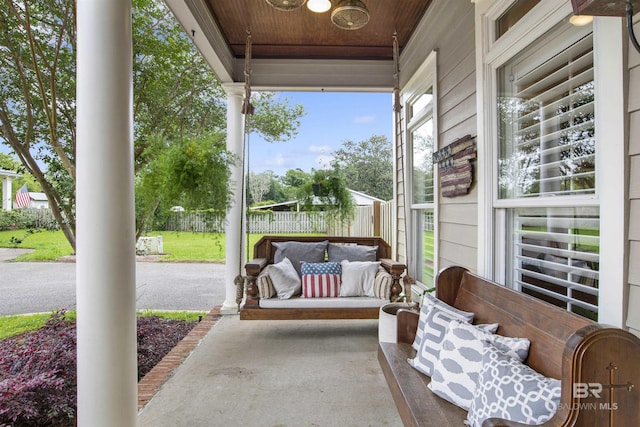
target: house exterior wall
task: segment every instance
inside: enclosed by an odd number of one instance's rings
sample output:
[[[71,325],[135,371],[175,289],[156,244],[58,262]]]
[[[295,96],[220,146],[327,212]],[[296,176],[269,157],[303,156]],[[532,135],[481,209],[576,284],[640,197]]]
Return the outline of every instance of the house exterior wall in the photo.
[[[431,51],[436,50],[438,54],[437,69],[438,101],[437,116],[437,148],[441,148],[466,135],[477,136],[476,105],[474,11],[474,4],[466,0],[446,1],[434,0],[414,36],[401,55],[400,67],[401,75],[401,88],[422,64]],[[446,198],[438,195],[437,212],[439,237],[439,248],[436,268],[441,269],[451,265],[461,265],[473,271],[477,271],[477,184],[475,181],[468,195]],[[399,212],[404,213],[404,197],[398,197]],[[403,179],[404,175],[401,170],[403,164],[398,162],[397,179]],[[396,153],[406,152],[406,147],[396,147]],[[403,225],[399,224],[399,232],[404,233]],[[397,154],[396,160],[402,161]]]
[[[626,324],[633,333],[640,336],[640,55],[630,44],[628,57],[629,75],[629,121],[630,125],[628,153],[629,159],[629,188],[628,192],[629,204],[629,237],[628,288],[629,292],[627,318]],[[640,25],[634,25],[636,33],[640,30]],[[638,21],[638,15],[634,21]]]

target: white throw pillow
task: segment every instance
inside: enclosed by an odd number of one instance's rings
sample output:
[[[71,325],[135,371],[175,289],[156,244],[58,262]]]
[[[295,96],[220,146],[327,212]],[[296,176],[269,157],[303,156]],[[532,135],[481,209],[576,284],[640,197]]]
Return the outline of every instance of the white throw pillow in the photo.
[[[429,387],[435,394],[466,410],[470,408],[476,389],[479,374],[482,368],[483,344],[486,340],[510,356],[521,361],[525,360],[528,355],[530,341],[525,338],[515,338],[492,334],[470,324],[456,320],[452,320],[447,328],[440,350],[438,359],[434,366],[434,370]]]
[[[285,257],[281,262],[272,265],[269,272],[270,277],[279,299],[288,299],[295,295],[299,294],[301,291],[301,281],[296,270],[289,259]]]
[[[359,296],[364,296],[375,297],[374,288],[375,277],[381,262],[350,262],[345,260],[341,262],[342,272],[342,276],[340,292],[340,297]]]

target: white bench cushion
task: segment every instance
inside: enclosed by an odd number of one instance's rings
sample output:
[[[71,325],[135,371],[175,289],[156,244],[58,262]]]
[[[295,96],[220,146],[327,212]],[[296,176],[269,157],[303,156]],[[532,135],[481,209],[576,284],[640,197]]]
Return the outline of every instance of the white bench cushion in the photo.
[[[389,302],[387,300],[370,297],[348,297],[326,298],[308,298],[292,297],[294,298],[284,300],[275,298],[265,299],[260,299],[259,304],[261,308],[377,308]]]

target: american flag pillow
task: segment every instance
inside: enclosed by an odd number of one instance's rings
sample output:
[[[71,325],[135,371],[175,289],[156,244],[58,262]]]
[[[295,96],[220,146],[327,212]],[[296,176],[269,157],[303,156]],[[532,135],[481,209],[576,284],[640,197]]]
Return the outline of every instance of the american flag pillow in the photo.
[[[341,280],[341,264],[336,262],[312,263],[302,262],[301,270],[302,274],[302,298],[338,297]]]

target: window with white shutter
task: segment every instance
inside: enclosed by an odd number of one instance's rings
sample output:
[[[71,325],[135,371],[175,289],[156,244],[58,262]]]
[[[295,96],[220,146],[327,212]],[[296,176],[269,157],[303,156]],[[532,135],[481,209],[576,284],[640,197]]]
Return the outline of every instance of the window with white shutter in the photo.
[[[539,57],[545,50],[528,49],[510,61],[498,70],[499,88],[498,106],[499,120],[498,134],[499,144],[499,198],[511,198],[586,194],[595,192],[595,157],[593,47],[592,34],[588,33],[549,56]]]
[[[512,281],[514,288],[589,318],[597,319],[599,278],[599,210],[593,207],[581,208],[522,208],[510,210],[511,215],[513,252],[510,257],[509,271],[513,274]]]
[[[497,216],[499,233],[505,237],[505,279],[509,286],[597,321],[598,306],[600,229],[599,208],[595,200],[591,206],[588,198],[596,192],[596,146],[593,41],[591,28],[578,28],[563,22],[496,69],[497,91],[497,190],[495,206],[502,214]]]

